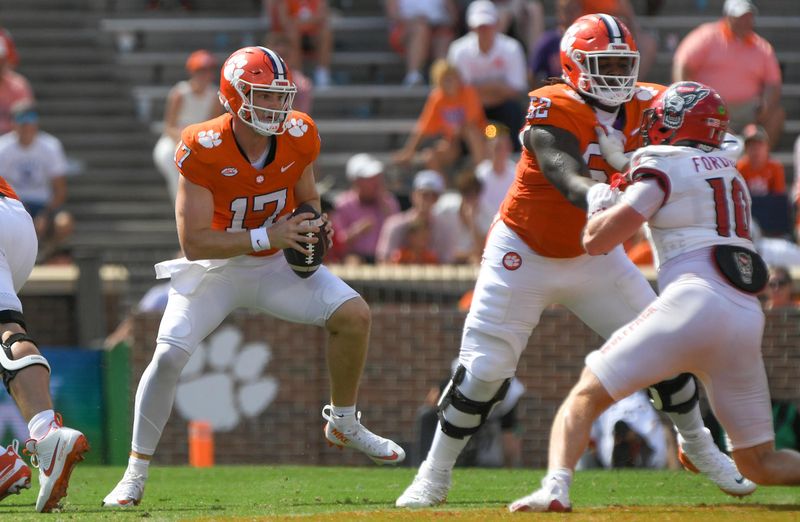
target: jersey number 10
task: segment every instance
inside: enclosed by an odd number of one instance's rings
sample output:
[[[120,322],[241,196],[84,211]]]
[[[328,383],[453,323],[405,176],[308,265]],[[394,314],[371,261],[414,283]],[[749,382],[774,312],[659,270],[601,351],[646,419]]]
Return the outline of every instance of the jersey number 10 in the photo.
[[[724,178],[718,177],[706,180],[713,190],[715,203],[717,231],[720,236],[730,237],[731,233],[730,207],[732,202],[734,213],[735,234],[739,237],[751,240],[750,212],[746,189],[738,179],[733,177],[729,193],[727,189]]]

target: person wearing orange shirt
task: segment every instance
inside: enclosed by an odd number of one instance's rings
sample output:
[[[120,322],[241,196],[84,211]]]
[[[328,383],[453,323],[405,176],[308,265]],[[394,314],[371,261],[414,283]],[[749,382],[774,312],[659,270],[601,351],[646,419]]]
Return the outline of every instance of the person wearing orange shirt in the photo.
[[[313,165],[322,145],[315,123],[308,115],[291,109],[296,89],[286,64],[274,51],[264,47],[246,47],[234,52],[223,64],[220,79],[220,99],[227,114],[184,128],[174,159],[181,175],[176,200],[176,217],[179,240],[185,257],[156,264],[157,277],[172,279],[169,297],[159,330],[154,356],[141,378],[136,396],[131,456],[124,477],[103,500],[103,506],[114,508],[131,506],[141,502],[150,462],[171,412],[179,376],[200,342],[236,308],[256,309],[292,322],[324,327],[329,335],[327,360],[331,384],[331,403],[322,409],[325,439],[334,445],[360,450],[378,464],[397,464],[405,458],[404,450],[392,441],[373,434],[360,423],[356,408],[358,386],[366,357],[370,324],[370,310],[360,295],[322,265],[309,278],[298,277],[289,266],[281,250],[291,248],[311,256],[309,249],[301,246],[305,234],[329,227],[325,218],[313,221],[314,213],[289,214],[305,203],[319,212],[322,205],[315,184]]]
[[[486,157],[486,147],[482,132],[486,124],[486,118],[477,93],[474,87],[464,84],[457,68],[442,58],[431,66],[431,77],[434,87],[430,93],[414,129],[409,136],[404,147],[393,156],[395,163],[402,165],[409,165],[419,147],[426,139],[435,141],[431,147],[423,149],[422,159],[427,168],[441,172],[458,160],[465,144],[475,165]]]
[[[782,82],[780,67],[774,50],[769,42],[754,32],[756,7],[751,0],[726,0],[723,7],[723,19],[703,24],[692,31],[683,39],[676,50],[673,62],[673,81],[690,80],[706,84],[718,91],[728,105],[731,117],[730,129],[738,134],[748,123],[757,123],[765,127],[772,147],[778,142],[784,125],[785,112],[780,103]]]
[[[307,51],[316,53],[316,66],[314,74],[314,84],[319,90],[329,87],[332,83],[330,68],[334,37],[330,20],[331,18],[327,0],[264,0],[267,12],[270,17],[271,25],[271,31],[286,34],[290,39],[294,55],[299,58]]]
[[[523,149],[515,180],[488,235],[471,306],[465,321],[459,357],[460,364],[440,404],[440,423],[430,451],[412,483],[396,501],[396,507],[420,508],[442,504],[449,493],[452,469],[458,456],[496,403],[504,397],[524,349],[545,308],[556,303],[565,306],[604,339],[638,315],[656,296],[648,281],[626,256],[621,246],[602,256],[588,256],[581,241],[589,199],[607,187],[613,175],[627,168],[626,151],[634,151],[640,143],[639,130],[643,112],[664,86],[636,83],[639,55],[630,31],[616,18],[602,13],[579,17],[565,32],[561,45],[563,83],[549,85],[529,93],[530,103],[522,135]],[[741,477],[731,459],[720,452],[702,422],[694,377],[685,373],[650,388],[654,401],[671,419],[687,442],[681,449],[685,457],[724,490],[735,495],[750,494],[756,487]],[[619,150],[608,146],[608,135],[618,136]],[[571,472],[564,470],[563,480],[571,481]],[[514,510],[524,510],[524,503],[512,504]]]
[[[51,512],[66,494],[69,479],[75,465],[83,459],[83,454],[90,449],[86,437],[80,432],[63,426],[60,414],[54,412],[50,390],[50,365],[40,353],[34,340],[29,336],[21,302],[17,294],[28,278],[33,268],[37,255],[38,242],[33,220],[13,189],[6,180],[0,177],[0,279],[0,372],[7,391],[15,401],[20,412],[28,424],[30,438],[25,447],[38,460],[40,490],[36,503],[36,512]],[[0,453],[0,499],[31,487],[31,470],[18,455],[16,443]]]
[[[402,246],[395,250],[390,255],[390,264],[418,264],[431,265],[438,264],[438,259],[435,253],[429,246],[431,234],[426,222],[420,218],[409,222],[405,231],[405,237]]]
[[[744,129],[742,134],[745,142],[745,155],[737,162],[736,167],[744,178],[752,196],[761,196],[771,194],[786,194],[786,184],[783,165],[779,162],[770,158],[769,139],[763,127],[755,124],[749,124]]]

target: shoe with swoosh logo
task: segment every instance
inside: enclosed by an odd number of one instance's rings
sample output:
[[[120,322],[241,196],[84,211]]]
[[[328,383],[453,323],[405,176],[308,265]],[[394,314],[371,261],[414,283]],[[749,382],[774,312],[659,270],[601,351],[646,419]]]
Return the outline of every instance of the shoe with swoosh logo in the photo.
[[[24,453],[31,455],[31,464],[39,469],[39,477],[40,489],[36,504],[36,512],[49,512],[59,505],[60,500],[67,495],[68,482],[75,466],[84,459],[84,454],[90,449],[87,439],[81,432],[67,427],[63,427],[60,415],[56,415],[56,421],[51,425],[50,431],[40,440],[28,439]]]
[[[744,497],[754,492],[758,488],[756,484],[742,476],[732,459],[720,451],[714,442],[708,429],[704,428],[703,435],[691,442],[685,440],[682,435],[678,434],[678,456],[681,463],[686,469],[695,473],[702,473],[718,486],[724,493],[736,497]]]
[[[324,433],[330,447],[336,446],[341,449],[345,447],[352,448],[364,453],[377,464],[382,465],[389,464],[393,465],[402,462],[405,458],[405,451],[398,445],[392,441],[374,434],[364,427],[360,422],[361,412],[357,413],[355,425],[347,427],[337,426],[337,418],[333,413],[331,405],[326,405],[322,411],[322,416],[327,422],[324,428]]]
[[[410,508],[414,509],[438,506],[446,501],[451,485],[451,472],[433,469],[426,460],[421,465],[413,481],[395,502],[395,506],[399,508]]]
[[[19,445],[18,441],[14,440],[12,444],[7,447],[6,452],[0,455],[0,500],[12,494],[19,494],[22,489],[27,489],[31,487],[31,471],[19,455],[18,449]]]
[[[142,499],[146,480],[146,476],[138,474],[130,470],[126,470],[124,476],[111,492],[106,496],[102,502],[102,506],[106,508],[129,508],[139,505]]]

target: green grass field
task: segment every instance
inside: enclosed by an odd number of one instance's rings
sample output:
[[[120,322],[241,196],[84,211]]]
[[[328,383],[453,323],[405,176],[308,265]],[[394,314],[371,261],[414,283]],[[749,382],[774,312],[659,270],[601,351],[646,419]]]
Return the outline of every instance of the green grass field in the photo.
[[[182,467],[156,467],[152,469],[143,502],[140,506],[120,512],[101,509],[100,502],[121,476],[123,468],[88,466],[76,467],[63,509],[56,514],[40,515],[33,512],[38,483],[20,495],[6,498],[0,505],[0,520],[18,521],[39,520],[300,520],[386,520],[405,521],[428,520],[488,521],[500,519],[555,519],[559,514],[508,514],[505,507],[508,502],[531,491],[543,475],[541,470],[456,469],[449,501],[441,509],[416,511],[398,510],[393,507],[394,500],[410,482],[416,470],[409,468],[268,467],[224,466],[202,469]],[[572,495],[574,512],[569,520],[649,520],[800,520],[800,488],[761,488],[748,498],[739,500],[726,496],[704,478],[682,471],[589,471],[577,473]]]

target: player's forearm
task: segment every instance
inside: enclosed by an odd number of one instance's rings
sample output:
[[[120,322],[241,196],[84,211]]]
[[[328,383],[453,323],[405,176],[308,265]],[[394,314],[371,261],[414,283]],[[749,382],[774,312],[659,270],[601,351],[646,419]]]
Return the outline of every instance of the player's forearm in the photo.
[[[250,232],[227,232],[208,229],[179,233],[180,243],[185,256],[190,260],[215,259],[225,259],[254,252]]]

